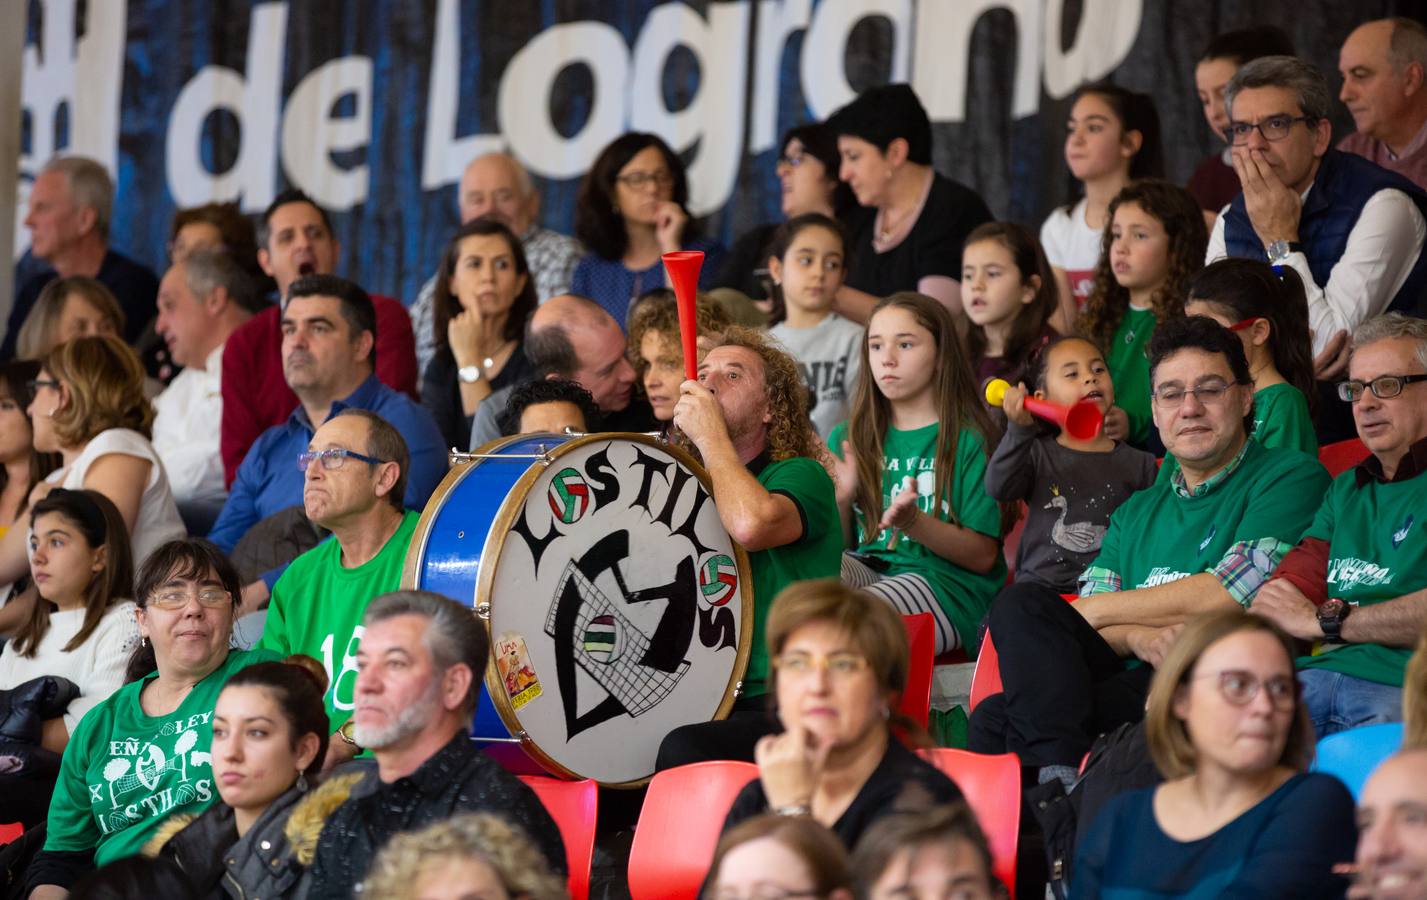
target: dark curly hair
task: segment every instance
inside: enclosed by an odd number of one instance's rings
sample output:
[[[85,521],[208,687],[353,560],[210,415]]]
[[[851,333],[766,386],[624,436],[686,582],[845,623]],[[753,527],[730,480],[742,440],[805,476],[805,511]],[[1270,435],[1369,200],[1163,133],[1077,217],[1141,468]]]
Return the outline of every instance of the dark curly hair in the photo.
[[[598,431],[601,414],[590,392],[576,382],[563,379],[552,378],[534,380],[516,386],[507,398],[507,403],[498,420],[502,436],[517,435],[521,418],[528,407],[543,403],[566,402],[574,405],[581,411],[588,432]]]
[[[1203,267],[1208,238],[1202,212],[1193,197],[1181,187],[1159,179],[1146,179],[1132,182],[1119,192],[1109,205],[1107,221],[1102,235],[1100,257],[1095,273],[1095,287],[1080,314],[1077,329],[1101,347],[1109,347],[1127,311],[1130,299],[1129,291],[1117,282],[1112,268],[1111,249],[1115,213],[1120,206],[1133,203],[1160,222],[1169,238],[1168,269],[1164,282],[1154,293],[1151,302],[1157,326],[1173,318],[1183,316],[1185,299],[1190,278]]]
[[[808,391],[795,361],[776,341],[763,330],[734,325],[726,330],[720,346],[738,346],[751,350],[760,357],[764,368],[763,379],[771,416],[767,433],[767,450],[774,462],[796,457],[808,457],[823,463],[827,462],[827,452],[812,425],[808,411]],[[693,444],[681,436],[680,445],[697,458],[701,458]]]
[[[579,187],[574,218],[575,235],[590,250],[606,260],[621,259],[628,247],[628,236],[622,216],[616,212],[614,199],[618,175],[634,156],[651,146],[658,149],[673,178],[672,200],[686,209],[688,200],[688,182],[684,164],[668,145],[657,135],[632,131],[617,138],[602,150]],[[686,242],[697,236],[696,221],[691,218],[685,227],[682,238]]]
[[[517,274],[525,277],[525,285],[516,296],[508,313],[503,336],[505,340],[521,341],[528,320],[538,304],[538,297],[521,241],[506,225],[486,215],[465,224],[452,236],[443,253],[434,293],[433,339],[436,345],[449,351],[448,328],[451,319],[462,311],[459,298],[452,292],[451,287],[460,254],[461,243],[467,238],[477,236],[497,236],[505,241],[513,257]]]

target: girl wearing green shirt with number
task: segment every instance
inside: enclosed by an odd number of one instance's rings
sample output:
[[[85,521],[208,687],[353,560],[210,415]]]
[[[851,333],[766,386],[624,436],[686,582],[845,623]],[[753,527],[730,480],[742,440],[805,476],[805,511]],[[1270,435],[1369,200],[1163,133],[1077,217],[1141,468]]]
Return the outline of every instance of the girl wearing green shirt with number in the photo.
[[[846,583],[882,597],[902,614],[931,613],[936,621],[937,653],[974,645],[977,626],[1007,574],[1000,547],[1002,519],[1000,507],[984,492],[984,475],[994,432],[989,413],[978,397],[973,377],[959,344],[951,315],[941,303],[924,295],[904,291],[878,302],[869,321],[861,378],[855,390],[850,421],[834,428],[828,442],[834,454],[838,506],[847,540],[857,550],[843,556],[842,577]]]
[[[1105,416],[1105,436],[1144,448],[1149,441],[1151,429],[1149,367],[1145,350],[1157,325],[1183,314],[1187,282],[1202,266],[1207,244],[1207,231],[1197,203],[1183,188],[1158,179],[1146,179],[1130,183],[1111,202],[1093,291],[1081,313],[1077,329],[1105,350],[1118,404]]]

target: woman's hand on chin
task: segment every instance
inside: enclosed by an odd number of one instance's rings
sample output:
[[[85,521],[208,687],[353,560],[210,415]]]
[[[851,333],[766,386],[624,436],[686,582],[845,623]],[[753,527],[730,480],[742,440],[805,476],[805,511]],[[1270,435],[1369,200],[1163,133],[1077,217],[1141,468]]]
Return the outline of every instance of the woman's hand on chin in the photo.
[[[832,745],[830,740],[816,736],[800,728],[794,728],[782,734],[765,736],[755,747],[755,758],[770,808],[794,807],[798,806],[809,807]]]
[[[689,219],[688,213],[675,201],[664,201],[659,204],[655,212],[655,235],[662,252],[674,252],[682,249],[682,236]]]

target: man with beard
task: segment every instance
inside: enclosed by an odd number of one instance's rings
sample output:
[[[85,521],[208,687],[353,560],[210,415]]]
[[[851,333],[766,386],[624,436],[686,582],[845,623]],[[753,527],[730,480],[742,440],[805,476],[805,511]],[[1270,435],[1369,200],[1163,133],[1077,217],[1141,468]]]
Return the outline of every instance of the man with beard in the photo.
[[[377,765],[360,775],[344,773],[331,779],[305,802],[321,808],[346,795],[347,799],[325,820],[316,848],[309,900],[348,899],[364,878],[371,860],[392,836],[465,812],[483,812],[503,817],[526,832],[556,872],[568,869],[563,843],[556,826],[534,793],[482,752],[467,736],[489,654],[487,631],[468,607],[426,591],[396,591],[373,599],[362,620],[364,631],[357,654],[356,699],[351,735],[356,743],[371,750]]]

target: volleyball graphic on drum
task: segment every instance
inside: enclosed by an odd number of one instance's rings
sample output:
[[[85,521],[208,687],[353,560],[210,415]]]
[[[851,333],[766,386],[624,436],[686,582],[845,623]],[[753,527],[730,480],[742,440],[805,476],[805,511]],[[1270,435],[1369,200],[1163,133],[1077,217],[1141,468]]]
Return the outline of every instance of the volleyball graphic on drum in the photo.
[[[566,438],[552,434],[504,439],[460,458],[424,512],[408,558],[404,585],[442,592],[472,606],[488,622],[493,655],[472,736],[496,744],[518,744],[544,768],[557,774],[586,777],[611,785],[638,784],[652,776],[658,745],[672,728],[726,716],[746,664],[752,631],[752,596],[746,556],[721,526],[706,474],[690,456],[647,435],[619,434]]]

